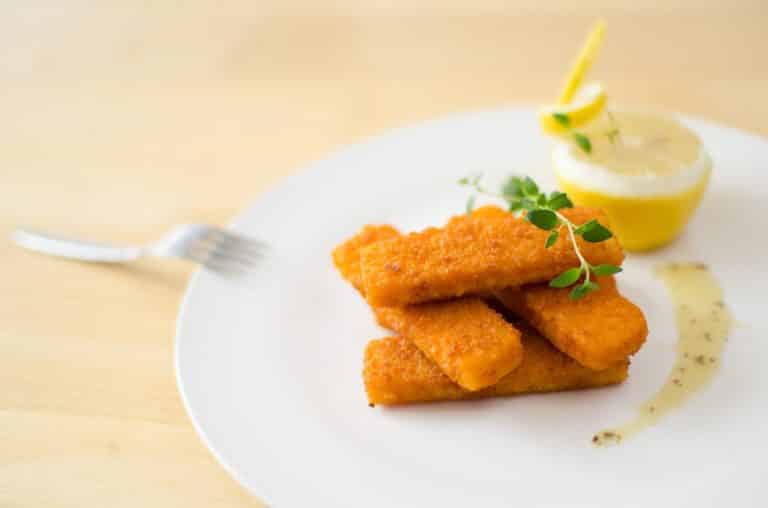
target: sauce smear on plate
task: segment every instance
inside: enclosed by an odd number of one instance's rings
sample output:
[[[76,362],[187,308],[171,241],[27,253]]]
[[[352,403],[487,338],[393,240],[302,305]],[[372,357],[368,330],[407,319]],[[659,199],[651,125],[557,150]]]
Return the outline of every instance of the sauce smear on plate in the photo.
[[[593,436],[592,441],[595,445],[602,446],[617,444],[653,425],[670,412],[680,407],[695,393],[706,387],[719,370],[724,347],[732,324],[732,318],[723,301],[721,288],[706,266],[699,263],[669,263],[657,267],[655,272],[664,282],[675,306],[676,322],[679,336],[676,361],[664,384],[654,396],[642,406],[635,418],[622,426],[601,431]]]

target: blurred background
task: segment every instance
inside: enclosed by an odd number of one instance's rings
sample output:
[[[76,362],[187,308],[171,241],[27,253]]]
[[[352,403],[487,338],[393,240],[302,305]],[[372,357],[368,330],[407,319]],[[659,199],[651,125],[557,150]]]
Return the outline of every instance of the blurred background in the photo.
[[[177,222],[225,223],[270,184],[336,148],[398,126],[464,111],[550,102],[591,25],[600,17],[607,21],[606,40],[591,76],[605,83],[612,103],[649,106],[696,115],[764,135],[768,134],[767,3],[763,0],[597,1],[407,0],[299,0],[147,2],[123,0],[29,0],[0,2],[0,113],[0,232],[5,236],[18,224],[124,242],[148,240]],[[7,240],[0,247],[5,295],[0,311],[0,384],[6,388],[0,392],[0,506],[260,506],[218,467],[198,440],[179,402],[172,371],[173,321],[190,269],[180,265],[148,265],[128,270],[64,263],[14,249]]]
[[[137,185],[131,175],[152,169],[155,177],[174,187],[182,177],[200,183],[216,173],[216,190],[234,202],[215,216],[223,220],[250,200],[266,184],[335,148],[395,126],[467,110],[553,100],[569,65],[596,17],[607,19],[607,39],[591,75],[605,82],[613,102],[648,105],[699,115],[765,134],[768,103],[761,97],[768,69],[760,50],[768,50],[768,6],[763,0],[650,2],[624,1],[390,0],[328,0],[139,2],[134,0],[31,0],[5,5],[0,32],[0,78],[3,84],[2,170],[48,171],[53,160],[65,191],[68,186],[102,188],[123,179],[125,203],[143,202],[144,213],[152,213],[155,196],[149,195],[145,177]],[[90,198],[75,204],[74,217],[104,208]],[[212,202],[207,194],[200,196],[200,206]]]

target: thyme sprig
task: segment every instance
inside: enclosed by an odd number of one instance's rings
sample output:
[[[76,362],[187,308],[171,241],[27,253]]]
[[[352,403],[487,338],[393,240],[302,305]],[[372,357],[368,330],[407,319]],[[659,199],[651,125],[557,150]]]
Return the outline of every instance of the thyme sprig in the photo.
[[[550,232],[545,241],[545,249],[555,245],[564,229],[579,261],[579,266],[567,270],[550,280],[549,285],[555,288],[573,287],[570,293],[571,299],[576,300],[599,288],[598,283],[593,280],[593,276],[602,276],[615,274],[621,272],[621,268],[611,264],[593,265],[588,262],[579,248],[577,236],[590,243],[597,243],[610,239],[613,235],[611,231],[594,219],[579,225],[575,224],[559,211],[574,205],[564,192],[554,191],[548,195],[540,190],[536,182],[530,177],[511,176],[502,186],[500,192],[494,192],[487,189],[481,184],[482,175],[460,179],[458,184],[473,188],[477,194],[487,195],[504,200],[510,212],[519,215],[525,213],[525,218],[538,228]],[[469,197],[466,206],[467,215],[471,213],[476,199],[476,193]]]

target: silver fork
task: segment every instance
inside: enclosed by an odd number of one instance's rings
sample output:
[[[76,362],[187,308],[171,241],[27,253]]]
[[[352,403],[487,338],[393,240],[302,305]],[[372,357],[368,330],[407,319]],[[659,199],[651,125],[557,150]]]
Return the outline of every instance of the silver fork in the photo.
[[[76,260],[105,263],[125,263],[147,256],[186,259],[203,265],[212,270],[230,274],[241,273],[253,267],[262,256],[265,248],[264,244],[252,238],[234,233],[218,227],[200,224],[178,226],[158,241],[144,246],[115,246],[59,237],[25,229],[18,229],[13,233],[13,238],[17,244],[33,251]]]

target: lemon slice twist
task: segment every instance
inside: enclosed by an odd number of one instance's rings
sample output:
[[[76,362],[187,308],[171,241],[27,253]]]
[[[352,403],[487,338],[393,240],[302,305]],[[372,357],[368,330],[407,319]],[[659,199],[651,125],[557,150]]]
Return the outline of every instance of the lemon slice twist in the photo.
[[[540,120],[543,130],[547,133],[556,135],[565,133],[568,129],[554,118],[555,113],[568,116],[570,127],[577,128],[587,124],[597,117],[604,109],[607,98],[604,88],[598,83],[592,83],[582,87],[582,82],[596,57],[603,40],[605,31],[605,24],[602,20],[597,22],[591,31],[570,70],[557,103],[542,107],[540,111]]]

